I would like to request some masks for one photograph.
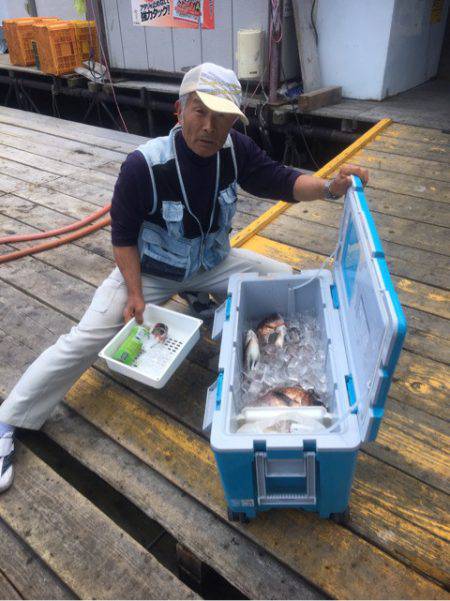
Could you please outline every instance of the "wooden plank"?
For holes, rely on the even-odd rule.
[[[450,408],[450,382],[448,366],[415,354],[403,352],[398,362],[390,394],[397,399],[405,402],[420,409],[424,409],[432,414],[443,418],[447,415]],[[424,395],[430,395],[430,403],[424,404]],[[441,338],[441,342],[445,344],[445,340]]]
[[[332,597],[359,598],[369,590],[372,598],[395,597],[441,597],[445,594],[443,590],[391,558],[383,552],[327,520],[321,520],[315,516],[293,511],[265,513],[245,528],[247,535]],[[118,440],[133,453],[180,487],[196,497],[223,518],[225,511],[221,488],[210,449],[205,442],[128,392],[122,394],[121,389],[93,370],[89,370],[69,392],[66,401],[77,412],[110,436]],[[308,554],[298,544],[298,540],[308,540]],[[373,573],[383,573],[383,578],[374,582]],[[99,403],[98,398],[108,396],[108,403]],[[346,577],[350,568],[354,578]],[[284,533],[280,540],[280,532]]]
[[[46,251],[39,260],[53,266],[64,272],[77,277],[81,280],[93,284],[92,274],[96,272],[95,283],[100,278],[105,279],[115,266],[112,259],[112,254],[110,248],[108,257],[103,256],[103,248],[110,246],[110,233],[100,231],[64,246],[63,253],[60,247]],[[17,221],[4,217],[0,212],[0,235],[20,234],[35,233],[41,230],[24,225]],[[2,252],[12,252],[16,249],[30,247],[31,242],[23,242],[1,247]],[[45,240],[52,240],[55,238],[49,238]]]
[[[441,144],[450,145],[450,136],[438,130],[434,129],[401,124],[396,123],[383,133],[385,135],[400,139],[412,140],[430,144]]]
[[[447,155],[448,160],[447,164],[427,159],[394,155],[389,154],[375,150],[370,146],[362,150],[352,158],[352,163],[366,167],[371,171],[373,168],[386,171],[392,174],[396,174],[400,173],[405,175],[418,176],[426,180],[432,179],[442,182],[450,183],[450,171],[449,167],[450,159],[450,148]],[[396,175],[391,175],[391,177],[396,177]]]
[[[72,196],[51,188],[45,185],[36,186],[22,182],[16,188],[14,192],[14,196],[31,202],[53,210],[78,220],[86,217],[96,211],[105,204],[103,201],[104,197],[99,200],[94,196],[89,195],[89,199]],[[86,184],[80,184],[79,188],[83,189]],[[51,226],[51,221],[46,227]],[[79,196],[83,196],[82,192]]]
[[[0,599],[23,599],[10,583],[8,579],[0,572]]]
[[[292,0],[292,6],[296,32],[297,44],[304,90],[307,92],[320,88],[321,84],[321,73],[317,45],[311,21],[311,17],[314,6],[313,0]]]
[[[448,228],[437,225],[423,224],[413,220],[405,219],[382,213],[372,212],[379,235],[383,242],[393,243],[385,247],[386,254],[405,259],[411,255],[410,247],[446,255],[450,255],[450,240]],[[285,215],[281,216],[278,221],[282,227],[289,223],[289,230],[301,221],[310,221],[335,228],[334,234],[337,240],[337,228],[339,227],[342,214],[342,204],[318,200],[313,202],[293,204]]]
[[[72,225],[80,220],[92,215],[93,211],[98,211],[98,206],[66,196],[56,191],[50,191],[47,196],[41,189],[40,194],[35,191],[30,194],[24,193],[22,197],[16,194],[10,194],[3,196],[4,200],[0,205],[0,212],[4,217],[21,223],[23,227],[29,227],[44,232]],[[107,242],[111,247],[111,225],[105,225],[100,231],[105,235]],[[56,205],[63,198],[69,201],[70,205],[65,207]],[[27,195],[34,197],[37,201],[29,201],[23,197]],[[110,256],[112,248],[104,249]],[[107,213],[102,217],[108,217]],[[89,223],[95,223],[98,219]],[[91,234],[95,236],[96,232]]]
[[[0,187],[1,192],[12,192],[18,185],[22,185],[21,182],[27,182],[35,186],[43,183],[47,183],[55,180],[58,176],[53,173],[42,171],[38,168],[25,167],[14,161],[0,159]],[[7,174],[8,178],[15,178],[16,182],[13,182],[9,179],[4,180],[3,174]],[[14,188],[11,187],[12,184]]]
[[[80,140],[80,142],[75,142],[59,137],[42,133],[36,133],[30,130],[11,126],[0,123],[0,132],[2,144],[18,149],[27,151],[31,153],[76,165],[88,168],[96,167],[111,161],[122,161],[126,158],[126,154],[103,149],[96,146],[86,144]]]
[[[372,455],[432,486],[449,495],[450,489],[450,483],[448,477],[448,458],[450,451],[450,440],[445,411],[441,412],[441,419],[408,405],[389,398],[384,418],[375,444],[365,450]]]
[[[194,599],[198,597],[155,560],[156,559],[38,458],[17,441],[17,457],[14,483],[9,491],[3,494],[0,506],[0,516],[42,559],[77,596],[84,598]]]
[[[436,226],[450,227],[450,208],[449,204],[415,197],[378,190],[370,187],[370,185],[366,187],[365,195],[371,211],[387,215],[391,215],[425,224],[429,223]],[[239,201],[246,200],[244,211],[246,211],[258,217],[260,213],[259,203],[264,200],[252,195],[243,190],[239,190]],[[343,198],[336,201],[315,201],[311,203],[300,203],[291,207],[314,207],[318,203],[326,203],[327,207],[331,206],[332,210],[336,210],[336,206],[343,206]],[[266,210],[271,207],[265,207],[263,203],[260,205]],[[291,213],[292,209],[289,208],[287,214]]]
[[[409,307],[403,306],[407,321],[408,327],[408,331],[404,347],[416,353],[442,363],[450,364],[450,337],[449,333],[450,321]]]
[[[83,142],[102,149],[119,152],[128,153],[132,151],[138,146],[139,142],[133,142],[134,136],[127,142],[118,141],[114,139],[114,130],[104,129],[112,132],[110,138],[98,135],[94,135],[84,130],[84,124],[77,123],[78,130],[74,127],[66,126],[67,121],[59,119],[52,120],[53,118],[47,117],[48,121],[44,124],[37,120],[26,118],[14,116],[8,114],[4,115],[1,110],[5,107],[0,107],[0,123],[20,128],[24,131],[24,136],[28,132],[34,132],[38,135],[42,133],[53,136],[62,140],[68,140],[77,143],[82,136]],[[64,121],[64,128],[61,128],[60,122]],[[25,113],[22,111],[16,111],[20,113]],[[146,138],[142,138],[142,143]]]
[[[64,119],[65,120],[45,115],[41,115],[8,107],[0,106],[0,121],[10,123],[14,120],[20,125],[32,129],[37,127],[36,131],[47,131],[47,128],[61,128],[61,121],[64,121],[64,129],[59,134],[70,139],[68,133],[77,135],[78,140],[81,136],[86,141],[86,136],[93,136],[100,138],[100,142],[106,144],[114,142],[119,143],[125,143],[137,145],[146,141],[145,137],[119,131],[102,127],[94,126]]]
[[[436,180],[428,179],[422,175],[407,175],[398,173],[394,176],[391,172],[371,167],[369,176],[370,178],[370,186],[377,189],[435,201],[440,202],[450,202],[450,184],[447,182],[443,182]]]
[[[67,407],[61,405],[44,427],[45,433],[77,459],[123,494],[147,515],[160,524],[177,539],[194,551],[199,558],[209,565],[251,599],[267,599],[272,597],[275,591],[279,599],[316,599],[322,597],[312,586],[302,581],[299,577],[230,525],[218,519],[189,495],[177,488],[137,458]]]
[[[90,208],[90,212],[96,211],[98,207],[102,207],[111,202],[112,194],[110,190],[91,183],[82,182],[66,177],[59,177],[43,185],[37,186],[24,182],[20,182],[20,185],[15,185],[12,191],[15,194],[33,201],[39,202],[39,198],[45,197],[48,190],[52,191],[49,194],[59,193],[71,198],[85,201],[95,206]],[[2,184],[2,176],[0,176],[0,187]],[[9,185],[13,185],[12,181]]]
[[[448,203],[419,198],[375,189],[369,186],[366,190],[366,199],[371,210],[379,213],[383,213],[423,223],[428,223],[441,226],[450,227],[450,208]]]
[[[0,535],[2,543],[2,550],[0,554],[0,571],[7,575],[9,581],[14,588],[11,587],[17,596],[13,597],[4,596],[0,585],[0,599],[16,598],[35,599],[76,599],[74,593],[62,583],[60,579],[55,575],[27,545],[8,528],[4,521],[0,520]]]
[[[150,390],[143,386],[137,385],[128,380],[126,382],[127,388],[138,390],[143,397],[160,406],[163,410],[192,424],[199,430],[201,426],[203,403],[196,393],[192,398],[193,390],[198,390],[199,386],[205,388],[209,382],[200,384],[198,369],[193,372],[193,365],[179,374],[180,380],[177,375],[174,382],[169,383],[167,390],[159,392]],[[13,328],[16,334],[16,340],[20,337],[21,329],[19,324],[16,330],[15,322],[19,321],[10,317],[8,324]],[[6,299],[7,306],[19,305],[18,318],[22,313],[20,303],[14,303],[14,297]],[[422,437],[419,443],[419,451],[427,450]],[[181,396],[186,400],[180,415],[180,405],[178,400]],[[395,433],[395,413],[389,416],[393,429]],[[379,480],[385,483],[385,488],[389,489],[389,483],[383,475]],[[24,331],[22,340],[27,340],[30,344],[30,336]],[[38,336],[34,341],[36,353],[40,344]],[[396,549],[400,542],[391,538],[392,543]],[[417,418],[413,421],[420,423],[422,418]],[[369,445],[376,450],[378,445]],[[46,308],[46,313],[51,312],[50,308]],[[43,323],[51,320],[47,317]],[[407,447],[411,448],[410,440]],[[439,440],[435,443],[439,447]],[[386,451],[382,449],[386,456]]]
[[[351,506],[350,527],[361,535],[377,541],[382,548],[389,541],[396,540],[396,556],[408,565],[413,565],[424,574],[441,582],[448,582],[449,577],[448,566],[444,566],[440,559],[449,555],[448,497],[388,466],[384,466],[371,457],[362,453],[357,464],[354,487],[351,498]],[[389,481],[389,486],[385,487],[385,480]]]
[[[120,171],[121,166],[121,162],[117,161],[112,161],[114,162],[109,162],[102,165],[97,168],[102,172],[117,177]]]
[[[89,305],[93,295],[93,287],[47,265],[30,257],[25,257],[19,260],[1,265],[0,270],[0,276],[3,281],[7,281],[19,289],[33,295],[38,296],[44,281],[47,289],[46,296],[49,300],[49,304],[59,309],[62,313],[72,315],[74,309],[75,317],[81,318],[85,308]]]
[[[78,181],[89,183],[95,183],[109,190],[113,190],[115,184],[116,178],[107,174],[105,174],[95,169],[86,169],[51,159],[42,157],[25,151],[19,150],[0,144],[0,157],[9,161],[15,162],[16,164],[34,167],[44,172],[55,175],[54,177],[67,176]],[[13,175],[8,170],[7,173]]]
[[[329,86],[301,94],[298,99],[298,103],[299,109],[303,112],[308,112],[326,106],[340,103],[342,98],[342,86]]]
[[[28,226],[41,231],[47,231],[64,227],[72,224],[98,210],[98,206],[70,197],[59,192],[47,189],[47,194],[39,188],[37,192],[36,188],[31,194],[26,193],[21,196],[14,194],[5,194],[2,199],[0,210],[3,215],[19,222],[24,226]],[[38,202],[29,200],[23,197],[27,195],[36,198]],[[62,205],[57,205],[62,199],[70,202],[70,204]],[[105,231],[110,232],[110,227],[105,225]]]
[[[391,119],[382,119],[353,143],[314,174],[318,177],[327,177],[357,152],[361,148],[368,144],[370,140],[383,131],[391,124]],[[237,247],[242,245],[265,227],[285,211],[291,204],[281,201],[272,207],[249,226],[245,228],[233,237],[231,241],[232,245]]]
[[[435,289],[429,286],[403,278],[393,278],[394,283],[402,303],[404,302],[412,307],[435,314],[440,317],[449,318],[449,314],[448,293],[443,290]],[[418,301],[419,296],[421,300]]]
[[[448,164],[449,160],[450,148],[447,144],[439,143],[431,143],[390,136],[382,134],[373,140],[370,145],[370,149],[385,153],[431,160]]]

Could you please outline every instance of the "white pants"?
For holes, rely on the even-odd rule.
[[[94,363],[99,352],[124,324],[123,313],[127,299],[127,289],[123,278],[117,266],[96,291],[90,305],[78,325],[74,326],[68,334],[60,336],[56,343],[41,354],[28,368],[0,407],[0,421],[15,426],[39,430],[54,408],[85,370]],[[187,290],[208,292],[214,295],[226,295],[229,277],[234,273],[243,272],[256,272],[262,275],[270,273],[290,273],[291,269],[288,265],[244,249],[232,249],[228,257],[214,269],[197,274],[187,281],[181,283],[170,280],[148,276],[142,276],[142,286],[145,303],[160,304],[168,300],[173,294]]]

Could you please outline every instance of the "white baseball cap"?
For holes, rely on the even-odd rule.
[[[180,97],[190,93],[195,92],[203,103],[212,111],[224,113],[233,114],[242,120],[246,126],[250,123],[244,113],[240,110],[240,106],[242,98],[242,91],[240,83],[234,71],[222,67],[212,63],[203,63],[189,70],[184,76],[180,88],[179,95]]]

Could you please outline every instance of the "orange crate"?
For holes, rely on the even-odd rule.
[[[2,24],[5,38],[7,43],[10,57],[10,62],[14,65],[19,65],[23,59],[21,52],[21,48],[18,41],[16,24],[21,21],[23,22],[26,21],[33,23],[33,18],[18,18],[16,19],[4,19]]]
[[[12,64],[24,66],[35,65],[35,58],[32,46],[33,36],[33,26],[40,23],[56,23],[60,20],[55,17],[37,17],[35,18],[13,20],[12,28],[13,32],[13,38],[12,55],[10,50],[10,59]]]
[[[78,47],[78,51],[82,61],[88,61],[91,57],[91,50],[92,52],[92,56],[95,61],[99,62],[100,56],[99,46],[95,21],[87,21],[77,20],[75,21],[71,21],[75,26]]]
[[[41,71],[48,74],[59,75],[73,72],[75,68],[82,63],[78,50],[75,27],[71,21],[61,21],[54,24],[38,24],[34,26],[34,37]]]

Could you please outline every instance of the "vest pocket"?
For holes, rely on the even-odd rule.
[[[173,237],[178,239],[184,235],[183,226],[184,205],[178,201],[162,201],[162,215],[164,220],[165,220],[168,233]]]
[[[142,232],[141,271],[149,275],[181,281],[187,276],[190,266],[190,243],[173,238],[160,227],[158,232],[156,229],[145,228]]]
[[[237,200],[236,185],[237,184],[233,183],[225,189],[220,192],[218,199],[221,211],[220,213],[219,222],[221,227],[227,227],[231,228],[232,220],[236,212],[237,204]]]

